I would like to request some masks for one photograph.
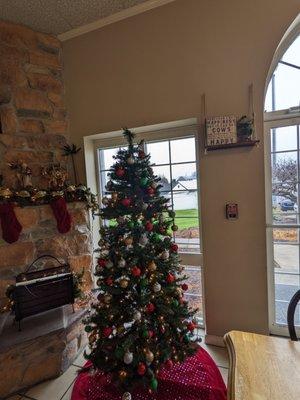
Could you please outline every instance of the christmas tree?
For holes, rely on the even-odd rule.
[[[193,332],[195,325],[192,318],[196,311],[190,310],[182,294],[189,288],[183,281],[188,277],[182,275],[183,268],[180,264],[177,245],[172,239],[172,231],[179,229],[174,223],[175,213],[168,204],[169,200],[160,195],[160,178],[154,175],[150,163],[150,155],[144,154],[143,143],[134,144],[134,134],[130,131],[125,129],[124,134],[128,141],[128,148],[119,150],[115,157],[116,161],[109,172],[109,180],[106,186],[107,194],[102,200],[103,206],[100,214],[103,220],[110,222],[101,228],[100,248],[95,273],[99,289],[98,302],[92,305],[92,309],[86,320],[86,330],[89,334],[90,352],[87,356],[95,368],[111,374],[114,381],[123,390],[129,391],[136,385],[141,383],[154,392],[159,384],[157,379],[160,368],[172,368],[173,363],[180,362],[194,353]],[[130,392],[123,395],[123,399],[131,399]]]

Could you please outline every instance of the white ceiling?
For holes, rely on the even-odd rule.
[[[100,20],[124,10],[149,1],[147,0],[0,0],[0,19],[24,24],[38,31],[49,33],[56,35],[64,33],[76,28],[89,24],[95,21]]]

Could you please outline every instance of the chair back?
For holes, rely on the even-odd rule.
[[[300,300],[300,290],[298,290],[294,295],[291,300],[288,307],[287,316],[288,327],[289,331],[290,339],[293,341],[298,341],[297,335],[296,334],[295,323],[294,318],[295,320],[295,313],[297,305]]]

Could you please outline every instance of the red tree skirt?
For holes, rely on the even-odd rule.
[[[226,400],[226,388],[218,368],[210,356],[201,346],[198,351],[194,356],[190,357],[182,364],[175,364],[171,370],[162,369],[159,375],[158,392],[149,395],[148,391],[142,388],[132,391],[132,400]],[[122,395],[111,383],[110,376],[100,372],[93,375],[88,372],[85,372],[78,375],[74,385],[71,400],[121,400]]]

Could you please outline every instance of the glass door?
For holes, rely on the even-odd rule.
[[[299,125],[300,121],[284,119],[266,122],[266,147],[267,155],[266,170],[267,220],[268,266],[269,274],[269,304],[270,326],[271,333],[278,334],[287,334],[287,310],[289,302],[296,291],[300,289],[299,250],[300,227],[299,212],[299,198],[300,188],[299,184],[300,170],[300,132]],[[296,325],[300,327],[300,309],[298,305],[295,318]]]

